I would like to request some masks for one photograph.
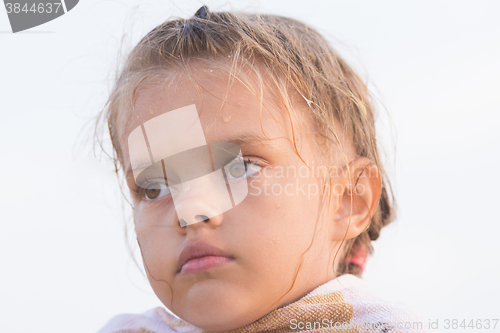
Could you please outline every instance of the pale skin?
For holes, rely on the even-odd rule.
[[[235,329],[255,321],[274,309],[296,301],[317,287],[334,278],[334,256],[343,241],[358,236],[367,227],[379,200],[380,184],[376,165],[365,158],[354,158],[348,162],[352,177],[363,171],[371,177],[361,177],[358,182],[363,188],[362,194],[353,194],[347,173],[341,174],[334,179],[335,191],[331,191],[331,201],[316,224],[321,194],[301,193],[275,195],[279,187],[285,188],[287,184],[302,185],[321,184],[320,177],[275,177],[279,166],[294,167],[298,170],[306,162],[318,161],[312,134],[305,135],[300,126],[294,125],[297,147],[302,159],[298,156],[293,146],[291,124],[286,111],[264,100],[265,107],[260,115],[260,100],[240,84],[234,84],[226,96],[227,83],[223,79],[199,76],[198,82],[203,88],[202,96],[189,79],[177,81],[174,88],[154,85],[141,90],[137,98],[132,122],[122,129],[122,147],[126,171],[130,166],[127,143],[128,133],[144,122],[159,115],[195,103],[207,142],[226,142],[244,133],[251,140],[235,142],[241,147],[243,156],[258,164],[247,181],[254,181],[245,200],[235,207],[208,220],[181,227],[170,194],[151,200],[137,189],[133,177],[129,174],[127,181],[133,195],[135,230],[149,281],[155,293],[165,306],[184,320],[202,329],[216,331]],[[201,272],[181,275],[176,271],[180,252],[186,243],[203,240],[223,250],[234,258],[230,263]],[[264,194],[264,179],[268,187],[268,195]],[[336,163],[341,166],[346,164],[340,158]],[[274,186],[275,192],[269,191]]]

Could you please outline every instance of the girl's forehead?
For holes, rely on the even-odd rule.
[[[180,80],[173,84],[165,85],[155,84],[143,88],[138,92],[134,105],[133,110],[129,111],[122,124],[126,124],[125,129],[121,137],[125,144],[128,137],[133,130],[151,120],[166,113],[181,109],[194,104],[205,136],[210,141],[226,141],[230,138],[237,137],[262,137],[263,139],[286,138],[292,138],[292,125],[286,109],[278,107],[270,98],[256,96],[247,88],[237,82],[228,89],[227,82],[220,79],[203,78],[198,80],[196,84],[189,80]],[[177,125],[173,123],[168,125],[174,127]]]
[[[129,148],[130,136],[134,132],[146,131],[145,125],[150,124],[161,118],[167,119],[160,131],[174,131],[183,135],[174,139],[180,141],[194,139],[185,136],[183,131],[178,132],[179,128],[185,125],[182,114],[183,110],[191,110],[195,109],[194,113],[200,125],[201,138],[207,142],[232,142],[243,148],[251,146],[255,148],[270,146],[283,152],[292,151],[294,146],[293,140],[300,137],[300,130],[296,124],[292,125],[288,112],[285,108],[281,108],[264,94],[262,97],[256,96],[247,88],[241,84],[235,83],[228,88],[227,82],[221,79],[202,77],[195,83],[188,79],[179,81],[168,85],[155,84],[147,86],[138,91],[133,110],[128,113],[128,118],[123,122],[127,124],[121,138],[121,146],[128,169],[130,161]],[[170,140],[164,140],[166,145]],[[190,117],[187,112],[185,117]]]

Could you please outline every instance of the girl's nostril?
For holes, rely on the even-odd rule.
[[[198,215],[198,217],[200,217],[203,221],[207,221],[209,219],[208,216],[204,215]]]
[[[185,220],[181,219],[180,218],[180,223],[181,227],[183,227],[187,226],[187,222]]]

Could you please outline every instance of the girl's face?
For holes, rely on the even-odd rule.
[[[187,322],[206,330],[229,330],[251,323],[276,308],[297,300],[318,286],[333,278],[333,255],[340,243],[332,235],[334,227],[332,221],[333,210],[316,224],[320,202],[321,181],[317,171],[318,161],[311,133],[306,133],[304,123],[294,124],[295,144],[302,158],[295,152],[291,124],[286,110],[278,109],[266,98],[261,112],[261,102],[245,87],[235,84],[227,91],[227,81],[206,76],[197,79],[203,89],[202,93],[188,80],[177,81],[174,87],[166,88],[158,85],[146,88],[139,93],[131,123],[126,126],[122,143],[126,170],[131,170],[127,139],[132,130],[149,120],[170,111],[195,104],[206,142],[233,142],[239,146],[246,163],[248,194],[241,203],[217,216],[181,227],[171,195],[164,184],[144,189],[137,186],[131,172],[126,176],[134,201],[135,229],[148,278],[156,294],[165,306]],[[182,267],[188,246],[198,246],[203,243],[218,249],[218,255],[188,262]],[[196,214],[210,217],[210,203],[199,202]],[[309,170],[304,162],[313,167],[314,173]]]

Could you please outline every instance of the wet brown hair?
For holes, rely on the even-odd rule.
[[[371,96],[363,81],[316,30],[297,20],[274,15],[220,12],[210,12],[204,5],[192,18],[169,20],[156,27],[143,38],[130,53],[118,75],[115,84],[98,122],[106,122],[114,149],[113,156],[117,174],[124,165],[121,143],[120,130],[126,121],[126,109],[132,106],[139,89],[148,83],[163,77],[160,73],[187,70],[191,61],[200,61],[214,65],[228,64],[230,76],[245,84],[249,82],[236,73],[238,68],[246,67],[251,69],[260,80],[261,85],[267,87],[266,93],[272,93],[289,112],[291,121],[294,116],[293,109],[304,111],[317,133],[316,143],[325,161],[329,161],[339,151],[347,165],[351,157],[365,157],[377,164],[381,183],[381,194],[379,204],[372,218],[368,229],[356,237],[345,242],[343,250],[340,254],[336,275],[351,274],[361,276],[361,267],[349,260],[356,251],[369,255],[374,251],[370,242],[379,238],[380,230],[394,219],[394,202],[389,181],[381,164],[375,136],[374,108]],[[262,97],[263,90],[248,84],[248,88],[254,91],[257,97]]]

